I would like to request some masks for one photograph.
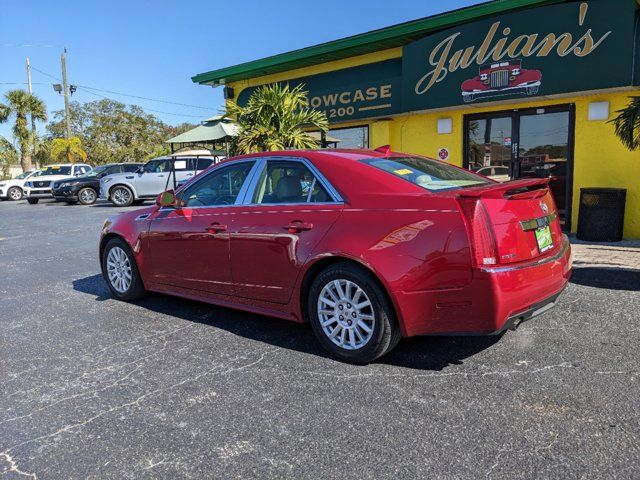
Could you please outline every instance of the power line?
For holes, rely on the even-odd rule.
[[[161,111],[144,107],[139,107],[146,111],[181,117],[197,118],[201,119],[203,116],[184,114],[180,114],[172,112]],[[86,89],[78,86],[78,90],[81,90],[82,92],[91,94],[104,99],[109,99],[108,97],[96,93]]]
[[[77,84],[78,88],[82,88],[86,90],[90,90],[98,92],[110,93],[111,94],[140,99],[162,103],[174,105],[179,106],[202,109],[212,111],[217,111],[217,109],[213,108],[181,103],[141,96],[129,94],[108,90],[101,89],[84,85],[78,85]],[[37,68],[32,66],[32,69],[40,73],[56,80],[60,81],[60,79]]]
[[[213,108],[181,103],[157,99],[141,96],[129,94],[113,91],[95,88],[84,85],[78,85],[78,87],[82,87],[86,89],[128,97],[140,99],[162,103],[193,108],[208,110],[212,111],[217,109]]]

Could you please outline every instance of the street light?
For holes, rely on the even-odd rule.
[[[62,94],[62,85],[60,84],[53,84],[53,88],[57,93]]]

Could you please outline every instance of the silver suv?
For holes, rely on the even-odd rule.
[[[115,205],[122,207],[141,203],[145,200],[155,199],[157,195],[179,183],[188,180],[214,163],[217,158],[212,156],[173,156],[152,159],[133,173],[121,173],[104,176],[100,181],[100,197],[108,200]]]

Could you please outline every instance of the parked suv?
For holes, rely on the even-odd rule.
[[[53,198],[52,189],[52,182],[63,179],[71,176],[75,177],[91,172],[92,168],[89,164],[56,164],[44,166],[40,172],[29,179],[24,186],[25,195],[29,204],[36,204],[42,198]]]
[[[52,191],[54,198],[71,204],[80,203],[84,205],[90,205],[94,203],[98,197],[100,188],[100,179],[108,175],[120,173],[135,173],[143,164],[141,163],[114,163],[99,166],[87,173],[78,177],[71,177],[53,182]]]
[[[0,181],[0,199],[7,199],[15,201],[21,200],[24,196],[24,192],[23,188],[26,181],[30,178],[37,174],[40,170],[30,170],[32,171],[25,172],[12,179]]]
[[[174,186],[174,182],[178,183],[191,178],[214,163],[214,156],[177,156],[154,158],[141,167],[134,173],[123,173],[108,175],[100,179],[100,197],[109,200],[116,206],[128,206],[134,203],[141,203],[145,200],[155,199],[157,195]],[[175,165],[175,181],[173,169]]]

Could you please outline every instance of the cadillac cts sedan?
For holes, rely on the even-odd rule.
[[[161,193],[153,207],[125,213],[105,221],[100,242],[100,257],[103,275],[114,297],[129,301],[154,291],[310,324],[321,345],[336,358],[356,363],[368,363],[393,349],[402,336],[496,334],[512,328],[552,307],[569,279],[571,269],[570,246],[562,232],[547,179],[530,179],[499,183],[451,165],[428,158],[381,150],[337,150],[269,152],[236,157],[215,165],[175,191]]]

